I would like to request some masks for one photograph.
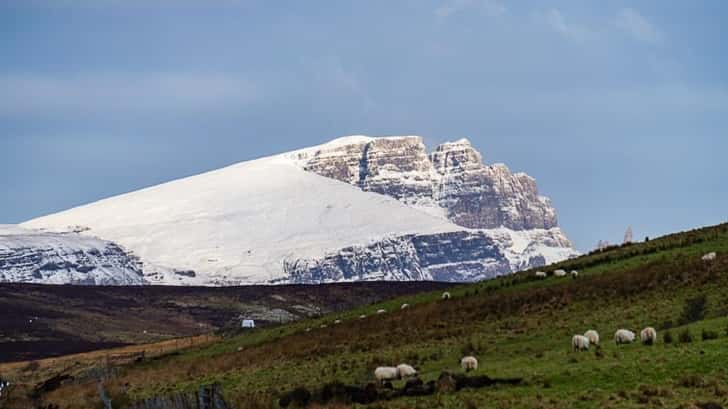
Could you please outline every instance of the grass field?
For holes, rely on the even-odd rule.
[[[118,408],[148,397],[195,391],[202,384],[219,383],[229,404],[240,409],[279,407],[277,399],[298,386],[314,392],[333,382],[363,386],[373,381],[373,368],[405,362],[418,367],[423,381],[437,380],[443,370],[459,372],[459,358],[470,353],[479,358],[480,368],[469,376],[512,377],[523,378],[522,385],[488,387],[377,401],[366,408],[589,408],[698,407],[710,403],[728,407],[728,225],[724,224],[587,255],[549,268],[579,269],[579,277],[536,279],[532,270],[495,280],[452,288],[452,300],[440,300],[441,291],[412,295],[335,314],[230,337],[165,358],[124,365],[103,384]],[[30,403],[55,404],[61,407],[101,407],[95,382],[70,382],[31,401],[24,389],[15,389],[3,407],[26,407]],[[612,339],[617,328],[627,328],[637,332],[648,325],[658,329],[658,342],[651,347],[638,343],[616,346]],[[598,330],[602,339],[601,345],[586,352],[573,352],[570,347],[571,336],[590,329]],[[365,407],[334,400],[314,407]],[[701,260],[702,254],[716,250],[718,258],[710,263]],[[399,306],[406,302],[412,307],[400,311]],[[673,340],[666,344],[664,336],[669,332]],[[384,315],[374,313],[381,308],[388,310]],[[396,381],[394,387],[401,387],[405,381]],[[693,338],[686,343],[686,330]]]

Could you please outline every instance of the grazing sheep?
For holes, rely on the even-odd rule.
[[[442,297],[441,295],[442,300],[449,300],[451,298],[451,294],[450,293],[446,291],[447,292],[443,292]]]
[[[554,271],[554,276],[557,277],[563,277],[567,275],[566,271],[562,269],[558,269]]]
[[[406,304],[402,304],[401,307],[402,310],[409,308],[410,306],[409,304],[405,303]]]
[[[590,343],[589,339],[585,336],[581,335],[574,335],[572,338],[572,349],[575,351],[585,351],[589,349],[589,345]]]
[[[475,357],[471,356],[466,356],[461,359],[460,364],[463,370],[467,372],[478,369],[478,361]]]
[[[590,344],[599,345],[600,340],[598,332],[595,330],[589,330],[583,335],[589,340]]]
[[[635,334],[631,331],[624,329],[620,329],[615,332],[614,339],[617,345],[621,344],[625,344],[634,342],[635,338]]]
[[[305,332],[309,332],[313,329],[309,327],[305,329]]]
[[[4,381],[1,377],[0,379],[0,399],[1,397],[2,399],[4,390],[10,386],[10,382],[8,381]]]
[[[338,319],[334,321],[334,324],[339,325],[337,324],[341,324],[342,321],[339,319]]]
[[[320,327],[322,329],[327,328],[327,325],[325,324],[321,324]]]
[[[365,319],[366,317],[367,316],[363,314],[359,316],[359,319]]]
[[[396,367],[399,372],[399,377],[404,378],[414,377],[418,375],[418,371],[413,367],[407,364],[401,364]]]
[[[386,313],[386,310],[384,309],[379,309],[378,311],[377,309],[377,314],[382,314]]]
[[[536,277],[539,278],[545,278],[547,277],[547,273],[542,271],[537,271],[535,274]]]
[[[382,384],[387,381],[389,381],[401,379],[401,375],[397,367],[377,367],[374,372],[375,378]]]
[[[657,334],[656,330],[652,327],[648,327],[643,329],[640,333],[640,338],[643,344],[646,345],[650,345],[654,344],[657,339]]]
[[[574,278],[578,278],[579,272],[576,270],[572,270],[570,273],[573,279]]]
[[[702,260],[708,262],[708,261],[712,261],[716,259],[716,252],[711,252],[702,256]]]

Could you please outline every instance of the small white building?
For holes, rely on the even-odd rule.
[[[255,324],[254,320],[250,319],[243,319],[241,324],[242,328],[251,328],[249,329],[255,328]]]

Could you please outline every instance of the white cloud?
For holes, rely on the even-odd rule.
[[[246,79],[224,75],[208,75],[177,73],[156,73],[137,76],[123,75],[97,75],[62,77],[25,75],[25,76],[0,75],[0,115],[46,115],[76,113],[117,112],[121,114],[131,112],[154,112],[187,109],[196,110],[214,108],[232,104],[240,105],[249,103],[258,98],[259,94],[254,84]]]
[[[536,16],[541,20],[547,24],[551,29],[569,40],[580,42],[586,40],[589,35],[589,31],[584,27],[575,25],[571,23],[568,23],[562,13],[557,9],[550,9],[544,13]]]
[[[499,0],[450,0],[435,10],[435,15],[441,18],[445,18],[462,11],[473,8],[475,9],[479,9],[488,16],[497,17],[506,13],[507,9]]]
[[[635,10],[630,8],[624,8],[618,12],[615,20],[615,24],[617,28],[629,34],[635,39],[641,42],[652,44],[660,44],[663,40],[663,35],[660,30],[659,30],[643,16]]]

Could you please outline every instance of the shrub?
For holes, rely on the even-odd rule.
[[[680,323],[684,325],[690,323],[702,320],[705,316],[705,312],[707,307],[707,297],[703,294],[699,295],[699,296],[692,298],[686,300],[680,320]]]
[[[661,330],[665,330],[673,328],[674,325],[672,320],[666,320],[666,321],[662,323],[662,325],[658,328]]]
[[[689,343],[693,341],[693,338],[691,333],[689,329],[685,328],[679,335],[679,341],[682,343]]]
[[[687,388],[702,388],[706,386],[706,381],[701,375],[693,374],[691,375],[684,376],[678,381],[679,386]]]
[[[670,331],[666,331],[663,335],[663,340],[665,344],[669,344],[673,342],[673,337]]]
[[[312,397],[312,393],[304,387],[298,387],[292,391],[282,397],[279,401],[279,405],[284,408],[288,407],[290,405],[301,407],[307,406],[310,401]]]
[[[708,340],[717,339],[719,335],[718,334],[716,331],[711,331],[704,329],[702,331],[701,337],[702,335],[702,340]]]

